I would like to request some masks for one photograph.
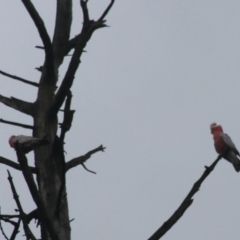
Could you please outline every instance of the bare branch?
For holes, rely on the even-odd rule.
[[[14,198],[20,214],[21,219],[23,222],[23,226],[25,234],[33,240],[37,240],[31,231],[27,223],[27,221],[25,213],[24,214],[23,209],[20,202],[19,197],[17,193],[14,185],[12,179],[12,177],[9,171],[7,169],[8,175],[8,179],[10,183],[13,195]]]
[[[26,157],[21,147],[17,141],[16,143],[16,149],[18,160],[22,168],[23,175],[25,179],[33,199],[36,204],[39,211],[39,215],[41,222],[46,228],[51,238],[55,240],[59,240],[59,237],[55,229],[47,211],[45,207],[36,185],[32,174],[28,165],[28,162]]]
[[[43,72],[43,66],[39,66],[41,67],[36,67],[35,69],[40,72]]]
[[[34,129],[34,127],[30,125],[23,124],[15,122],[9,121],[3,120],[5,119],[0,119],[0,122],[7,124],[21,127],[29,129]]]
[[[56,115],[63,103],[72,85],[75,75],[76,72],[80,63],[80,61],[79,59],[82,53],[83,47],[84,49],[85,43],[80,41],[79,42],[79,43],[75,50],[73,55],[72,57],[66,73],[63,80],[61,85],[58,90],[53,100],[52,106],[50,108],[49,112],[50,116],[56,116]]]
[[[12,233],[10,240],[15,240],[16,239],[16,235],[19,233],[19,229],[21,221],[20,217]]]
[[[80,156],[71,160],[66,163],[66,172],[70,169],[84,163],[85,162],[95,153],[100,151],[104,152],[105,149],[106,148],[101,145],[100,146],[90,151],[84,155],[82,156]]]
[[[15,227],[17,224],[15,221],[9,219],[16,218],[20,218],[20,215],[0,215],[0,219],[5,222],[9,223]]]
[[[6,240],[10,240],[5,233],[2,226],[1,221],[0,219],[0,229],[2,233],[2,234]]]
[[[217,159],[213,162],[211,166],[207,167],[206,165],[205,168],[206,168],[204,172],[200,178],[195,182],[192,188],[184,200],[179,207],[169,219],[151,236],[148,240],[157,240],[161,238],[182,216],[188,208],[193,202],[193,201],[192,197],[197,193],[201,186],[201,185],[203,182],[214,169],[216,165],[225,153],[225,151],[223,154],[219,155]]]
[[[102,15],[98,20],[99,21],[103,21],[106,16],[112,7],[115,1],[116,0],[111,0],[110,4],[109,5],[106,9]]]
[[[90,170],[86,167],[84,163],[81,164],[85,170],[94,174],[96,174],[96,172]]]
[[[37,46],[39,45],[35,46],[35,48],[41,49],[44,50],[44,47],[42,46]]]
[[[1,221],[0,219],[0,229],[2,233],[2,234],[6,240],[10,240],[9,239],[5,233],[2,226]],[[0,211],[0,213],[1,213],[1,212]]]
[[[11,75],[5,72],[1,71],[0,70],[0,74],[1,74],[10,78],[20,81],[33,86],[38,87],[39,85],[40,84],[27,80],[22,78],[14,75]]]
[[[52,45],[51,40],[49,36],[45,27],[44,23],[39,14],[30,0],[22,0],[23,3],[28,12],[32,19],[38,31],[44,46],[46,56],[46,60],[45,65],[48,71],[50,71],[53,69],[53,65],[54,57]]]
[[[15,218],[19,218],[20,217],[19,213],[18,215],[14,214],[16,215],[1,214],[0,215],[0,219],[2,220]]]
[[[13,168],[17,170],[23,171],[22,170],[21,166],[17,163],[14,162],[10,160],[0,156],[0,163],[4,164]],[[32,173],[35,174],[37,173],[37,171],[35,167],[29,167]]]
[[[75,220],[74,218],[70,220],[62,225],[63,226]]]
[[[76,46],[75,43],[71,46],[75,45],[75,49],[67,70],[60,87],[53,100],[52,107],[51,105],[49,113],[51,117],[55,117],[57,113],[62,105],[73,83],[75,76],[75,74],[79,66],[80,62],[80,58],[87,43],[90,39],[94,31],[99,28],[106,27],[105,20],[101,20],[102,16],[99,21],[92,21],[94,20],[89,21],[89,17],[88,13],[87,4],[88,1],[84,0],[81,0],[80,3],[81,3],[84,19],[83,25],[81,33],[78,37],[74,38],[76,39]],[[105,17],[107,13],[110,9],[107,8],[103,14]],[[108,6],[112,6],[113,3],[112,3]],[[69,51],[69,44],[67,50]]]
[[[27,215],[27,219],[28,225],[33,219],[38,220],[39,223],[39,216],[38,209],[35,209],[28,214]]]
[[[8,98],[4,96],[0,95],[0,102],[1,102],[7,106],[8,106],[17,110],[28,115],[32,116],[33,114],[33,104],[28,102],[23,101],[12,97],[10,98]]]
[[[16,239],[16,235],[19,233],[19,229],[21,221],[21,219],[20,215],[5,215],[1,214],[0,217],[0,219],[4,221],[5,222],[12,224],[14,227],[14,229],[10,238],[10,240],[14,240]],[[9,220],[13,218],[18,218],[18,222],[15,222],[11,220]]]

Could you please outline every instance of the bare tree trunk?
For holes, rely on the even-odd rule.
[[[83,26],[81,32],[76,35],[73,39],[70,39],[70,35],[72,20],[72,0],[57,0],[57,6],[55,28],[52,41],[39,14],[30,0],[21,0],[32,19],[42,40],[43,46],[37,46],[45,51],[45,58],[43,66],[37,68],[41,73],[40,81],[37,83],[0,71],[0,74],[33,86],[38,87],[38,93],[35,103],[30,103],[14,98],[8,98],[0,95],[0,102],[19,111],[32,117],[34,124],[31,126],[24,124],[0,119],[1,122],[30,129],[33,129],[33,137],[38,138],[46,137],[49,144],[45,145],[40,148],[34,149],[35,161],[35,167],[30,168],[22,146],[18,141],[15,147],[17,154],[19,164],[7,159],[0,157],[0,162],[12,167],[22,172],[28,186],[33,199],[37,206],[37,209],[28,214],[25,214],[17,195],[10,173],[9,178],[14,197],[20,210],[19,221],[15,226],[11,239],[15,239],[19,229],[20,221],[22,221],[24,226],[24,231],[27,239],[36,239],[32,233],[28,225],[33,218],[38,218],[41,228],[41,239],[46,240],[70,240],[71,231],[69,217],[65,180],[65,172],[81,163],[88,172],[84,163],[93,154],[99,151],[105,151],[102,145],[83,156],[77,157],[66,163],[64,152],[64,140],[66,132],[70,130],[74,112],[71,108],[71,89],[76,72],[80,64],[80,59],[83,52],[94,31],[105,26],[105,18],[115,1],[112,0],[98,20],[90,20],[88,11],[87,0],[80,0],[80,4],[83,14]],[[73,53],[68,68],[63,79],[58,80],[58,70],[65,57],[73,49]],[[65,101],[64,116],[63,123],[61,123],[61,134],[57,135],[58,126],[58,114]],[[33,174],[37,174],[37,183],[34,182]]]

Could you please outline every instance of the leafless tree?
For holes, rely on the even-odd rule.
[[[35,102],[28,102],[12,97],[10,98],[0,95],[0,102],[33,118],[33,126],[22,123],[0,119],[0,122],[10,124],[21,127],[32,129],[32,136],[38,138],[46,136],[49,144],[41,147],[34,150],[35,162],[35,167],[29,167],[27,159],[20,143],[16,142],[16,151],[18,163],[0,156],[0,163],[7,165],[22,172],[25,179],[33,200],[38,207],[29,213],[25,213],[20,201],[12,178],[9,171],[9,181],[18,210],[18,214],[12,215],[0,215],[1,220],[13,225],[13,230],[12,235],[8,237],[4,232],[2,225],[0,225],[0,229],[6,239],[15,239],[19,231],[20,223],[22,224],[26,239],[36,239],[31,230],[29,224],[33,219],[37,219],[41,230],[41,239],[48,240],[70,240],[70,222],[68,210],[68,205],[65,182],[65,175],[68,170],[81,164],[85,169],[89,171],[83,163],[93,154],[100,151],[104,151],[104,147],[101,145],[82,156],[77,157],[69,161],[65,161],[64,142],[66,132],[70,130],[74,114],[74,110],[71,109],[71,89],[77,69],[78,69],[81,61],[81,57],[88,42],[91,38],[95,30],[106,27],[106,16],[114,4],[114,0],[109,0],[109,4],[100,17],[96,20],[89,19],[88,0],[80,0],[80,5],[83,15],[83,22],[81,32],[77,34],[74,38],[70,39],[70,33],[72,22],[72,0],[57,0],[56,19],[54,32],[52,40],[47,31],[43,20],[31,1],[32,0],[21,0],[35,25],[41,39],[43,46],[36,46],[45,52],[45,58],[42,66],[36,69],[40,71],[41,75],[38,83],[1,71],[0,74],[33,86],[38,88],[38,90]],[[73,51],[70,62],[64,75],[63,79],[58,79],[58,70],[67,55],[69,56],[69,51]],[[58,113],[63,110],[63,122],[58,124]],[[57,132],[59,125],[61,129],[59,136],[57,136]],[[37,180],[33,179],[35,174]]]
[[[65,177],[66,172],[72,168],[81,165],[89,172],[96,173],[86,168],[84,163],[94,154],[105,149],[102,145],[90,151],[84,155],[80,156],[68,161],[65,160],[64,142],[66,133],[70,130],[74,115],[74,110],[71,109],[71,100],[72,98],[71,89],[77,69],[79,68],[81,56],[87,44],[95,30],[106,27],[106,16],[114,4],[114,0],[111,1],[97,21],[89,19],[88,4],[88,0],[80,0],[80,5],[83,15],[83,23],[81,31],[74,38],[70,39],[70,33],[72,22],[72,0],[57,0],[56,22],[52,41],[45,27],[43,20],[30,0],[21,0],[38,30],[43,46],[35,46],[45,52],[45,60],[41,67],[36,68],[41,74],[40,79],[38,83],[1,71],[1,75],[20,81],[38,88],[37,98],[35,102],[26,102],[13,97],[10,98],[0,95],[0,102],[33,118],[33,126],[22,123],[1,119],[0,122],[26,128],[31,129],[33,137],[40,138],[47,136],[48,144],[34,150],[35,160],[35,166],[29,166],[24,150],[20,142],[16,142],[15,146],[18,163],[0,156],[0,163],[7,165],[14,169],[21,171],[25,179],[33,200],[37,207],[29,213],[25,213],[21,203],[10,172],[8,170],[8,178],[10,185],[17,207],[17,214],[12,215],[8,214],[0,214],[0,230],[5,239],[13,240],[16,239],[21,223],[27,240],[37,240],[30,228],[29,224],[32,220],[36,219],[41,231],[41,239],[46,240],[71,240],[70,222],[68,210],[68,204],[66,192]],[[148,240],[158,240],[182,217],[184,213],[193,202],[193,196],[199,189],[202,183],[213,170],[216,165],[223,155],[222,153],[213,163],[210,167],[207,167],[201,177],[197,180],[188,194],[179,207],[174,213]],[[58,79],[58,70],[67,55],[72,58],[71,59],[63,79]],[[6,236],[1,221],[11,224],[13,228],[11,236]],[[63,111],[63,122],[58,124],[58,112]],[[58,137],[57,132],[59,125],[61,130]],[[74,51],[72,55],[68,55],[70,51]]]

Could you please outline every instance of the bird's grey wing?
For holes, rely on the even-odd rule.
[[[16,141],[17,141],[22,144],[23,143],[28,143],[32,141],[32,137],[28,136],[20,135],[16,137],[15,140]]]
[[[231,139],[228,135],[229,134],[224,133],[220,133],[222,134],[220,135],[223,140],[230,149],[234,152],[239,155],[239,152],[235,145]]]

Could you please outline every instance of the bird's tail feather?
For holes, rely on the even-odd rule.
[[[229,151],[226,157],[228,159],[226,160],[232,161],[230,162],[234,165],[233,166],[238,173],[240,170],[240,161],[236,154],[234,152],[230,151]]]

